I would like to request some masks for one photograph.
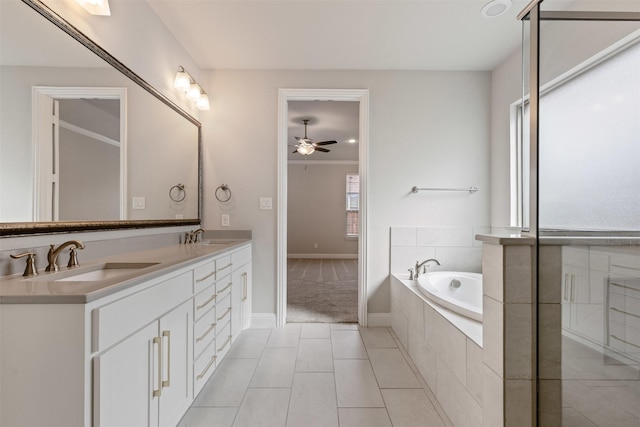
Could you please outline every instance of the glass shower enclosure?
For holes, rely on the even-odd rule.
[[[521,222],[525,231],[536,238],[537,330],[537,423],[541,426],[640,426],[640,2],[573,2],[576,8],[591,6],[590,10],[553,10],[554,2],[535,0],[520,14],[523,24],[523,100],[520,108]]]

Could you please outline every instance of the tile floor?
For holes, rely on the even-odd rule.
[[[354,324],[335,324],[291,323],[282,328],[246,330],[241,334],[182,420],[178,427],[414,427],[436,427],[452,425],[406,353],[391,330],[386,328],[360,328]]]

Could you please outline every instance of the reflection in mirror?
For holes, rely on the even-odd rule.
[[[57,16],[34,0],[1,0],[0,5],[0,192],[0,231],[6,235],[14,225],[24,231],[30,221],[93,222],[120,222],[123,227],[136,222],[164,221],[177,225],[196,223],[199,218],[199,123],[123,66],[117,70],[49,21],[26,3],[34,4],[58,20]],[[177,202],[171,199],[169,190],[178,184],[184,185],[184,199]],[[60,19],[66,31],[73,28]],[[46,104],[40,104],[40,97],[47,98]],[[100,53],[117,64],[107,53]],[[51,132],[53,121],[59,124]],[[54,119],[54,111],[61,116]]]

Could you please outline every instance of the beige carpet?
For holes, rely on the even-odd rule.
[[[287,322],[344,323],[356,323],[358,319],[357,259],[288,259]]]

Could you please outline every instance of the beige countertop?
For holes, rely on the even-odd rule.
[[[61,267],[58,272],[41,272],[37,276],[25,277],[21,275],[5,276],[0,278],[0,304],[84,304],[137,285],[143,282],[163,275],[174,269],[187,267],[204,259],[242,246],[251,241],[246,239],[229,240],[223,239],[218,242],[209,239],[207,244],[200,243],[175,245],[107,257],[90,261],[73,268]],[[60,279],[95,270],[106,263],[130,263],[153,264],[146,267],[132,270],[102,280],[78,281],[70,280],[60,281]]]

